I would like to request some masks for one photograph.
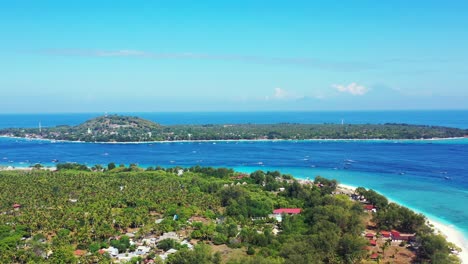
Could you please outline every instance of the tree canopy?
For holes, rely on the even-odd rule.
[[[346,196],[334,194],[338,182],[317,176],[314,184],[301,184],[289,175],[284,175],[279,172],[257,172],[247,175],[223,168],[185,168],[184,175],[178,175],[178,168],[144,170],[137,167],[123,169],[110,164],[107,170],[85,170],[80,164],[64,165],[58,171],[0,171],[0,263],[72,263],[111,262],[109,256],[100,254],[99,249],[112,246],[123,252],[134,250],[126,233],[130,230],[137,230],[136,237],[173,231],[184,233],[187,239],[196,239],[199,243],[191,250],[170,239],[160,241],[157,247],[163,250],[174,248],[180,251],[169,256],[167,263],[357,263],[368,258],[365,248],[368,242],[362,236],[365,215],[361,205]],[[418,256],[422,261],[451,260],[449,245],[444,239],[434,235],[424,223],[424,217],[398,205],[381,203],[382,210],[374,216],[379,228],[396,228],[403,231],[416,232],[421,251]],[[241,257],[223,258],[209,245],[224,245],[244,252]],[[302,208],[301,213],[296,215],[283,215],[281,223],[268,216],[277,208]],[[364,189],[365,193],[376,203],[384,200],[375,193]],[[83,256],[74,256],[73,251],[79,249],[90,253]]]

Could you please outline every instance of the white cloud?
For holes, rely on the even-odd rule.
[[[357,83],[354,82],[347,85],[335,84],[332,85],[332,89],[333,88],[340,92],[344,93],[348,93],[353,95],[357,95],[361,96],[365,94],[369,91],[369,89],[362,85],[357,84]]]
[[[266,101],[271,100],[291,100],[301,98],[293,92],[291,92],[281,88],[275,88],[274,91],[273,95],[269,95],[265,96],[265,99]]]
[[[128,56],[144,56],[148,54],[144,52],[136,50],[118,50],[114,51],[97,51],[95,54],[95,56],[109,57]]]
[[[324,60],[320,60],[303,56],[295,57],[267,57],[255,55],[223,54],[211,54],[186,52],[164,53],[141,50],[124,49],[110,50],[82,49],[47,49],[43,50],[34,51],[42,54],[66,56],[103,57],[128,57],[159,60],[166,59],[208,60],[221,61],[238,61],[248,63],[271,65],[290,65],[294,66],[316,68],[321,70],[338,71],[353,71],[373,69],[376,66],[357,62],[339,62]]]
[[[288,97],[288,92],[281,88],[275,88],[274,97],[276,99],[283,99]]]

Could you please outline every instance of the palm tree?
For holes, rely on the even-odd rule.
[[[381,247],[383,254],[382,254],[385,258],[385,250],[389,247],[391,246],[391,240],[389,239],[385,241],[385,242]]]

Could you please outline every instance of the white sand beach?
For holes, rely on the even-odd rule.
[[[20,170],[23,171],[31,171],[35,168],[29,167],[24,167],[6,166],[0,166],[0,171],[16,171]],[[56,167],[42,167],[41,170],[45,170],[54,171],[56,170]]]
[[[468,264],[468,242],[464,235],[453,226],[451,225],[444,224],[426,215],[427,214],[421,213],[425,215],[429,224],[432,225],[436,233],[440,234],[446,238],[446,240],[456,245],[463,250],[458,255],[461,260],[463,264]],[[339,188],[350,191],[354,191],[357,187],[344,184],[339,184]],[[411,208],[409,208],[415,212],[422,213]],[[397,203],[396,202],[389,199],[390,203],[391,202]]]
[[[467,264],[468,262],[468,242],[461,232],[460,232],[450,225],[443,224],[435,220],[428,217],[428,221],[434,228],[437,233],[439,233],[445,237],[447,241],[448,241],[453,243],[462,249],[462,253],[461,251],[458,256],[463,261],[461,262]]]
[[[380,139],[372,138],[354,139],[350,138],[336,139],[331,138],[325,139],[266,139],[262,138],[256,139],[225,139],[217,140],[219,139],[196,140],[171,140],[149,141],[140,141],[118,142],[93,142],[66,140],[60,140],[43,138],[31,137],[18,137],[6,135],[0,135],[0,138],[6,138],[36,141],[40,141],[58,143],[56,142],[67,143],[74,143],[97,144],[155,144],[162,143],[160,144],[171,143],[198,143],[229,142],[296,142],[308,142],[306,141],[315,142],[363,142],[367,141],[372,142],[424,142],[429,141],[436,142],[440,141],[441,142],[455,140],[468,140],[468,137],[452,137],[442,138],[400,139]]]

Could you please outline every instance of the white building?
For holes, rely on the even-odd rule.
[[[146,246],[138,246],[135,252],[136,255],[141,255],[148,254],[150,252],[151,248]]]
[[[191,250],[193,250],[194,246],[186,240],[185,240],[181,242],[181,245],[187,245],[187,248]]]
[[[159,242],[165,239],[173,239],[177,241],[180,241],[180,239],[178,235],[174,232],[168,232],[166,233],[165,233],[161,236],[158,238],[158,242]]]
[[[161,259],[165,261],[170,254],[173,254],[177,252],[179,250],[173,249],[169,249],[168,251],[163,254],[159,255],[161,258]]]
[[[107,249],[106,250],[111,256],[115,257],[119,254],[119,250],[118,249],[111,246],[112,247],[110,247]]]

